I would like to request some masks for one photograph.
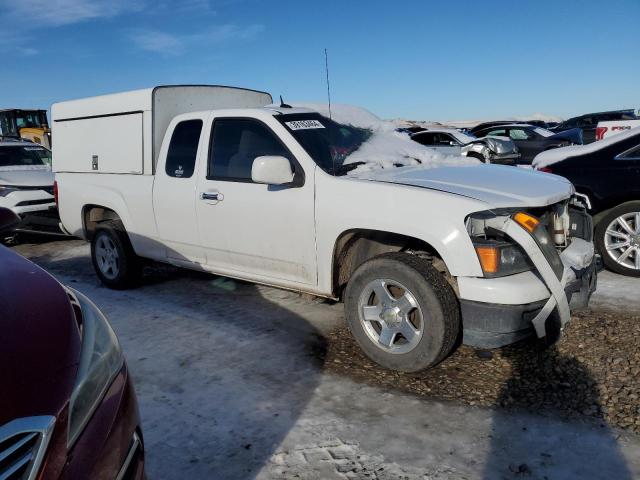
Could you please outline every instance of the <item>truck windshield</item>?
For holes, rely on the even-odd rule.
[[[15,146],[0,146],[0,168],[6,167],[27,166],[51,166],[51,152],[45,148],[36,145],[32,146],[23,146],[17,145]]]
[[[289,131],[318,165],[326,172],[333,175],[344,175],[358,166],[361,163],[346,163],[347,158],[361,146],[373,133],[369,130],[338,123],[318,113],[297,113],[293,114],[277,115],[276,117]]]

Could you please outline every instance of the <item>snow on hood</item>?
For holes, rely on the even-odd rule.
[[[485,202],[495,208],[544,206],[552,204],[570,197],[575,191],[571,183],[565,178],[528,169],[515,168],[511,166],[480,164],[480,165],[452,168],[446,167],[435,169],[428,169],[420,167],[360,172],[352,176],[361,180],[378,181],[426,188],[461,195]]]
[[[367,110],[363,108],[350,105],[331,104],[331,118],[336,122],[372,131],[372,136],[355,151],[348,156],[344,163],[349,164],[360,162],[364,162],[349,174],[382,169],[392,169],[398,166],[420,166],[424,168],[432,168],[446,166],[464,166],[481,164],[479,160],[463,156],[447,155],[424,146],[410,139],[408,134],[396,131],[399,125],[396,121],[383,120]],[[316,111],[329,118],[328,104],[297,103],[292,106],[307,108]]]
[[[634,136],[640,134],[640,126],[598,141],[585,145],[577,145],[558,148],[545,151],[538,154],[533,160],[532,165],[535,169],[540,169],[565,160],[574,157],[592,153],[621,141]]]

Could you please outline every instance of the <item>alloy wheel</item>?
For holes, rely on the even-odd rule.
[[[604,234],[604,243],[607,254],[615,261],[622,266],[634,270],[640,270],[640,212],[630,212],[622,215],[613,220],[608,226]]]
[[[120,269],[120,267],[118,251],[115,244],[112,239],[105,235],[100,235],[96,242],[95,253],[98,266],[101,272],[107,279],[112,280],[118,276]]]
[[[394,280],[386,279],[376,279],[369,283],[363,290],[359,299],[358,310],[361,323],[369,339],[378,347],[387,352],[395,354],[402,354],[407,353],[414,349],[420,341],[424,333],[424,316],[414,294],[402,284]]]

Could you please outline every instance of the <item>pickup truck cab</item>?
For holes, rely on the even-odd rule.
[[[358,126],[352,115],[323,114],[310,109],[271,105],[269,94],[227,87],[161,87],[62,103],[53,105],[54,163],[62,224],[70,233],[91,241],[94,267],[103,284],[113,288],[129,287],[139,280],[143,258],[345,301],[347,325],[367,355],[385,367],[412,372],[434,365],[446,357],[460,340],[483,349],[505,345],[534,334],[553,341],[570,318],[569,300],[585,304],[595,287],[596,272],[590,220],[568,180],[537,172],[485,164],[463,157],[448,157],[420,145],[378,120]]]

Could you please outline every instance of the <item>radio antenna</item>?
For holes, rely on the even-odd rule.
[[[324,50],[325,58],[326,82],[327,84],[328,108],[329,110],[329,118],[332,119],[331,108],[330,84],[329,78],[328,59],[328,55],[326,47]]]

